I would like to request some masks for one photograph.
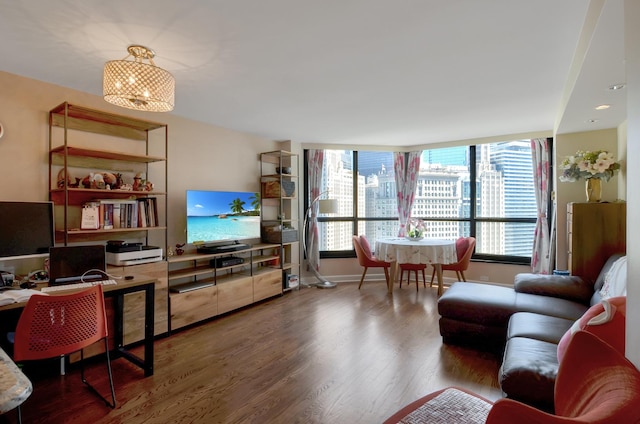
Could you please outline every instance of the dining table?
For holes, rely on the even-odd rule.
[[[412,264],[423,264],[432,265],[436,272],[438,287],[438,297],[443,293],[442,264],[449,264],[457,262],[456,240],[442,239],[425,237],[420,239],[403,237],[389,237],[376,239],[374,252],[377,259],[391,263],[391,272],[389,277],[388,288],[389,293],[392,293],[393,287],[398,270],[399,264],[409,263]]]

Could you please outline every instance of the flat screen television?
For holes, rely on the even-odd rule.
[[[260,238],[260,193],[253,192],[211,191],[190,190],[186,191],[187,243],[201,242],[207,244],[222,242]]]
[[[0,258],[20,257],[32,255],[45,255],[49,253],[49,248],[54,246],[55,241],[54,228],[54,207],[52,202],[24,202],[0,201]]]

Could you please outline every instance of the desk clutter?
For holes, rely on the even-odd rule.
[[[37,294],[46,294],[39,291],[40,290],[28,289],[8,288],[0,292],[0,306],[8,305],[10,304],[27,302],[32,295]]]

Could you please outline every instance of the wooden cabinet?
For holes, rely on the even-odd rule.
[[[118,267],[112,266],[108,266],[108,272],[113,275],[122,276],[133,276],[144,275],[155,279],[154,310],[154,335],[160,335],[168,333],[168,294],[167,261],[161,261],[145,264]],[[124,295],[124,343],[129,344],[143,340],[144,336],[144,321],[145,317],[144,310],[145,301],[143,292],[138,292]]]
[[[626,253],[626,203],[621,202],[613,203],[569,203],[567,207],[567,230],[568,264],[570,273],[589,281],[594,282],[607,259],[614,253]]]
[[[290,152],[279,150],[261,153],[260,157],[261,163],[261,233],[262,241],[266,243],[278,243],[281,251],[282,260],[280,267],[284,274],[299,274],[299,237],[300,221],[298,217],[299,209],[299,196],[300,190],[298,178],[299,172],[299,155]],[[282,280],[284,291],[289,290],[287,280]]]
[[[249,248],[235,252],[208,254],[190,253],[169,258],[169,271],[170,329],[177,329],[251,304],[275,296],[282,294],[282,272],[280,268],[280,245],[269,243],[255,245]],[[243,262],[235,264],[217,264],[218,259],[241,258]]]

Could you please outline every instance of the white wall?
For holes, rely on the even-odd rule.
[[[636,326],[640,321],[640,288],[640,225],[636,219],[640,214],[640,166],[636,166],[640,161],[640,27],[638,23],[640,19],[640,3],[636,0],[625,0],[625,48],[627,83],[627,182],[627,209],[628,222],[627,227],[628,282],[628,299],[626,337],[627,356],[636,366],[640,368],[640,332]]]

